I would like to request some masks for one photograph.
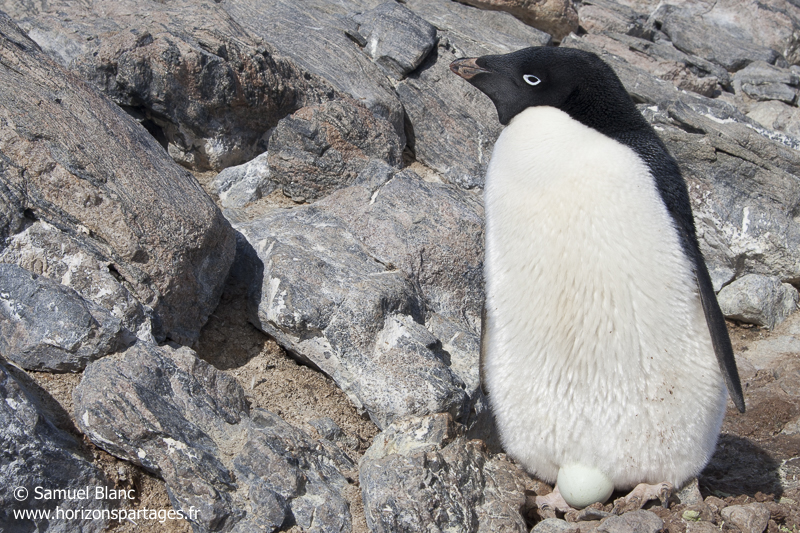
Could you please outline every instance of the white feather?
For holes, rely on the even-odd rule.
[[[675,227],[657,191],[650,170],[631,149],[570,118],[566,113],[551,107],[533,107],[517,115],[498,138],[487,173],[485,193],[486,231],[487,352],[483,362],[487,388],[506,451],[534,474],[547,481],[555,481],[560,465],[576,463],[601,469],[619,490],[642,482],[679,484],[700,472],[713,453],[728,397],[714,353],[691,266],[680,246]]]

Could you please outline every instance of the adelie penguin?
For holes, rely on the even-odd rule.
[[[593,54],[575,49],[540,47],[508,54],[456,60],[450,68],[484,93],[493,101],[504,129],[495,144],[485,183],[486,242],[485,269],[486,297],[481,356],[482,377],[505,450],[535,476],[557,485],[553,494],[538,500],[541,505],[582,507],[608,498],[614,490],[634,489],[626,501],[661,498],[700,472],[714,451],[727,402],[726,386],[737,408],[744,412],[744,400],[728,334],[697,240],[687,188],[675,160],[640,113],[612,69]]]

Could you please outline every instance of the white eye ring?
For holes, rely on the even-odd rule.
[[[523,80],[528,84],[532,86],[538,85],[542,81],[537,77],[533,75],[527,74],[523,76]]]

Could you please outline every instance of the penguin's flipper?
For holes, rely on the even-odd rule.
[[[695,272],[702,304],[716,356],[727,386],[728,391],[736,407],[742,413],[746,412],[743,393],[730,339],[724,317],[718,304],[711,279],[702,257],[698,254],[695,263]]]

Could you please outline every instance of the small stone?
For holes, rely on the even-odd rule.
[[[772,329],[783,321],[796,310],[800,299],[798,292],[791,284],[783,283],[775,276],[767,276],[756,274],[749,274],[738,279],[722,289],[718,295],[718,300],[723,313],[727,318],[754,324]]]
[[[237,208],[268,195],[276,188],[276,184],[270,180],[270,171],[268,161],[268,152],[265,152],[245,164],[227,168],[221,171],[214,179],[210,185],[216,190],[222,205],[227,208]]]
[[[695,522],[700,520],[700,512],[695,510],[687,509],[682,513],[682,517],[684,520],[691,521]]]
[[[321,437],[335,442],[343,434],[341,429],[332,418],[328,417],[316,419],[309,421],[309,424],[316,429],[318,433]]]
[[[770,517],[770,510],[762,503],[752,503],[744,505],[734,505],[726,507],[721,510],[721,515],[724,520],[731,523],[738,528],[744,533],[763,533],[767,527]]]
[[[611,516],[611,513],[602,510],[602,503],[596,503],[589,506],[576,512],[572,511],[565,514],[565,519],[569,522],[581,522],[598,521]]]
[[[532,533],[561,533],[583,531],[583,528],[577,524],[568,522],[564,520],[556,518],[546,518],[535,525],[531,532]]]
[[[672,495],[678,500],[679,503],[686,505],[694,505],[703,503],[703,499],[699,489],[698,478],[692,478],[692,479]]]
[[[651,511],[643,510],[636,510],[617,516],[612,516],[603,521],[597,529],[598,532],[607,533],[657,533],[663,528],[664,524],[661,518]]]

